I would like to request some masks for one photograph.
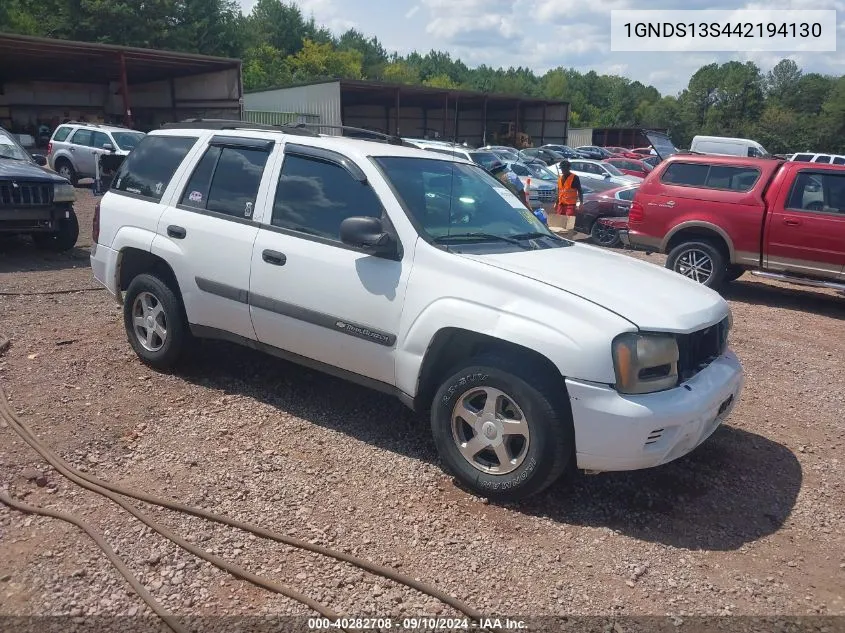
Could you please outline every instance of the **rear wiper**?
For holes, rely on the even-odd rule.
[[[474,239],[501,241],[513,244],[525,249],[530,248],[518,240],[510,237],[480,232],[467,232],[465,233],[456,233],[440,236],[432,240],[436,243],[440,243],[453,240]]]

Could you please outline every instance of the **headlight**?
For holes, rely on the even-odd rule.
[[[626,333],[618,336],[613,340],[612,349],[616,379],[616,388],[619,392],[629,394],[641,394],[664,390],[675,387],[678,382],[678,367],[679,351],[676,339],[673,335]]]
[[[53,202],[71,202],[75,201],[75,190],[73,185],[56,183],[54,186]]]

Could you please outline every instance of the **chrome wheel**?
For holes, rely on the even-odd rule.
[[[528,452],[530,435],[528,422],[519,406],[506,393],[494,388],[482,387],[469,390],[459,397],[452,412],[452,436],[461,455],[475,468],[485,473],[499,475],[510,473],[521,465]]]
[[[706,252],[698,249],[690,249],[682,253],[677,259],[674,266],[674,270],[679,273],[694,280],[699,283],[706,284],[713,275],[714,267],[712,259]]]
[[[164,346],[167,336],[167,323],[163,305],[154,294],[145,291],[140,293],[135,299],[132,310],[133,326],[134,333],[140,345],[147,351],[156,352]]]

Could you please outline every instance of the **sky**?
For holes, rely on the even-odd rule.
[[[690,76],[700,67],[708,63],[734,60],[755,62],[766,72],[783,57],[793,58],[805,72],[845,75],[845,0],[710,0],[651,0],[646,3],[641,0],[297,0],[304,14],[338,34],[349,28],[355,28],[368,36],[376,36],[387,50],[406,54],[415,50],[423,54],[432,49],[446,51],[472,68],[484,64],[495,67],[529,67],[538,75],[558,66],[573,67],[582,72],[593,70],[600,74],[616,74],[654,86],[664,94],[675,95],[686,86]],[[610,52],[610,9],[637,9],[642,8],[666,10],[689,9],[837,9],[837,52],[766,53],[654,52]],[[239,0],[245,12],[250,10],[255,0]]]

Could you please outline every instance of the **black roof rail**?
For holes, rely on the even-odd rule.
[[[299,129],[298,126],[290,125],[281,125],[254,123],[249,121],[222,119],[209,119],[196,118],[162,124],[160,129],[195,129],[218,130],[258,130],[282,132],[293,135],[315,137],[320,135],[307,129]]]
[[[399,145],[409,147],[417,147],[399,136],[362,128],[342,125],[311,123],[298,123],[292,125],[297,128],[306,129],[316,128],[319,129],[325,128],[330,129],[338,129],[347,132],[352,132],[356,134],[363,134],[372,138],[349,135],[355,138],[361,138],[361,140],[366,140],[379,142],[383,142],[394,145]]]

